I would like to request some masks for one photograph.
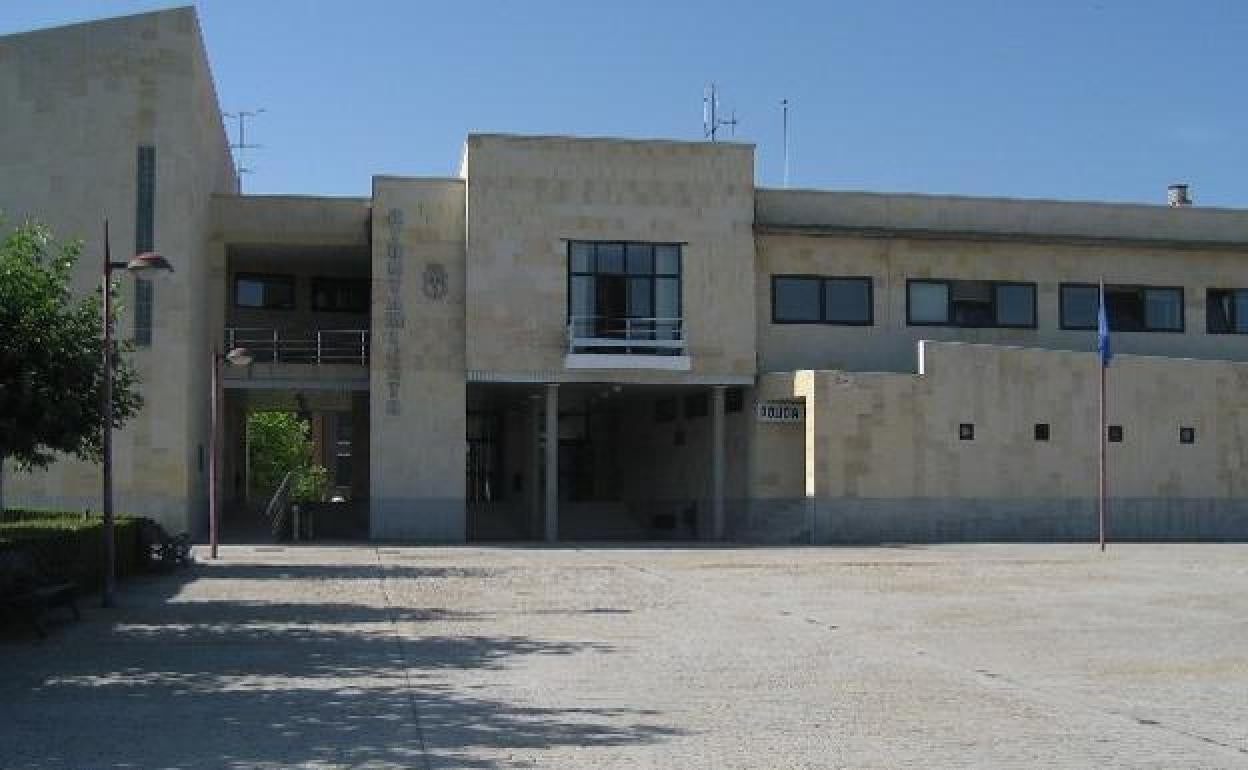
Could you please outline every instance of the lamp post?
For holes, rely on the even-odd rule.
[[[246,366],[252,363],[253,357],[249,351],[241,347],[235,347],[222,356],[218,349],[213,349],[211,365],[211,375],[210,420],[211,418],[209,457],[209,525],[210,559],[218,559],[219,529],[217,462],[220,427],[219,404],[221,400],[222,374],[222,364],[227,363],[237,366]]]
[[[103,418],[101,441],[102,459],[102,492],[103,534],[105,542],[105,569],[102,606],[111,608],[115,604],[116,562],[114,531],[111,438],[113,424],[112,393],[113,359],[111,285],[111,274],[114,269],[124,269],[134,274],[147,273],[153,271],[173,271],[172,265],[162,256],[152,252],[138,254],[127,262],[112,262],[111,256],[108,219],[104,220],[104,250],[102,283],[103,327],[103,370],[101,394]]]

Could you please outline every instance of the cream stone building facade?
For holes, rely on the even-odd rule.
[[[133,340],[147,406],[119,435],[116,449],[118,509],[158,516],[175,528],[204,531],[207,509],[210,363],[216,351],[243,345],[256,362],[225,373],[219,492],[236,523],[263,504],[249,485],[244,422],[255,410],[290,410],[309,417],[339,498],[317,514],[326,532],[412,541],[618,539],[824,542],[955,539],[1079,539],[1095,534],[1097,446],[1096,284],[1105,281],[1116,357],[1109,371],[1111,534],[1124,538],[1248,538],[1248,212],[1188,206],[1060,202],[758,188],[749,144],[471,134],[454,178],[374,176],[370,197],[240,196],[194,11],[178,9],[0,38],[0,178],[0,207],[10,222],[33,217],[86,244],[76,288],[92,290],[104,217],[111,222],[115,250],[155,248],[176,264],[176,273],[158,285],[122,279],[122,332]],[[5,504],[98,509],[99,468],[67,459],[40,473],[3,469]]]

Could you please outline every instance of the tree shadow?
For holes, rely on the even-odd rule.
[[[233,564],[123,582],[120,610],[89,608],[83,623],[61,625],[44,644],[0,640],[0,735],[0,764],[7,768],[185,768],[328,766],[407,767],[518,767],[509,750],[642,745],[661,742],[685,733],[662,723],[661,713],[646,709],[536,705],[510,700],[489,688],[476,672],[501,671],[542,656],[605,656],[615,652],[610,645],[586,641],[547,640],[525,635],[447,634],[445,623],[488,621],[488,615],[441,607],[392,607],[379,601],[380,591],[355,593],[326,602],[269,601],[232,596],[229,589],[186,592],[189,582],[276,576],[286,565]],[[297,565],[303,577],[356,577],[340,565]],[[387,581],[405,567],[385,566]],[[425,633],[421,626],[436,622],[440,633]]]

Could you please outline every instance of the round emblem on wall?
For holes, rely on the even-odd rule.
[[[438,263],[430,263],[423,272],[423,292],[428,299],[435,300],[441,300],[446,296],[448,289],[448,275],[444,266]]]

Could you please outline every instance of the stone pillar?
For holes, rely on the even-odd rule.
[[[558,538],[558,459],[559,441],[558,384],[546,384],[545,394],[545,541],[554,543]]]
[[[541,451],[541,395],[534,393],[529,396],[527,403],[526,421],[525,426],[527,434],[526,451],[526,482],[525,487],[527,502],[529,526],[528,537],[539,538],[544,536],[542,520],[542,509],[543,493],[539,484],[543,459]]]
[[[725,401],[726,387],[721,385],[712,386],[710,403],[711,419],[711,494],[712,536],[714,540],[722,540],[725,535],[724,489],[725,485]]]

